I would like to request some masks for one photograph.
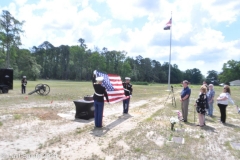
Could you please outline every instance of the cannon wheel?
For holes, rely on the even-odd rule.
[[[45,86],[43,88],[39,90],[39,94],[41,95],[45,95],[44,96],[48,94],[50,91],[50,87],[46,84],[42,84]]]
[[[39,84],[37,86],[36,84],[35,90],[38,90],[36,89],[41,88],[39,91],[36,92],[40,95],[46,95],[50,92],[50,88],[47,84]],[[42,88],[42,85],[45,87]]]

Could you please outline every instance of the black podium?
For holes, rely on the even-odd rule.
[[[84,98],[84,100],[77,100],[73,101],[75,105],[76,109],[76,111],[75,118],[78,119],[83,119],[87,120],[91,118],[94,118],[94,102],[93,100]]]
[[[13,69],[0,69],[0,93],[8,93],[9,89],[13,89]]]

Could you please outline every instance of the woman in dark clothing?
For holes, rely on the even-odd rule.
[[[199,125],[197,125],[201,127],[204,126],[205,120],[204,115],[205,117],[206,109],[208,104],[207,103],[207,96],[206,94],[207,90],[206,86],[203,85],[202,87],[201,85],[200,92],[198,99],[197,98],[195,106],[197,106],[196,109],[198,113],[199,121]]]
[[[96,79],[94,74],[93,76],[93,84],[94,90],[95,92],[93,97],[95,110],[94,109],[95,126],[98,127],[102,127],[103,112],[104,108],[104,95],[106,98],[107,102],[109,102],[108,96],[106,91],[105,87],[104,87],[101,85],[103,80],[103,77],[97,77]]]

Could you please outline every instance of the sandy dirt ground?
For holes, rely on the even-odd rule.
[[[94,127],[94,120],[75,119],[75,106],[72,101],[56,102],[41,105],[33,103],[20,105],[8,106],[8,114],[1,115],[0,119],[3,123],[0,129],[0,159],[94,159],[104,159],[108,160],[117,159],[179,159],[168,155],[160,154],[161,147],[174,143],[171,139],[168,139],[169,128],[169,124],[164,125],[168,121],[169,116],[160,115],[159,111],[164,110],[164,102],[166,98],[159,98],[153,97],[153,98],[130,103],[130,107],[129,114],[122,114],[122,103],[112,104],[114,105],[105,104],[103,121],[104,127],[99,129]],[[224,130],[234,130],[239,131],[238,126],[223,126],[217,123],[213,122],[208,117],[208,128],[203,131],[189,123],[189,125],[181,124],[177,125],[175,132],[183,137],[190,137],[181,144],[177,144],[178,147],[184,146],[186,150],[188,142],[190,147],[188,151],[193,154],[200,149],[205,150],[199,145],[194,144],[188,141],[203,137],[209,141],[208,145],[202,145],[213,151],[214,156],[209,156],[209,159],[225,159],[234,160],[239,158],[232,155],[230,151],[224,145],[226,138],[230,141],[232,137],[227,137],[227,134]],[[235,124],[239,124],[239,119],[232,118],[231,121]],[[195,159],[205,159],[208,154],[199,156]],[[167,130],[166,137],[164,133],[160,134],[161,130]],[[175,115],[177,109],[170,111]],[[141,145],[145,145],[144,153]],[[233,136],[240,136],[237,132]],[[185,158],[191,160],[191,156]],[[154,148],[160,149],[155,151]],[[145,153],[149,149],[149,153]]]
[[[13,109],[15,114],[17,113],[26,115],[27,116],[16,121],[14,118],[13,114],[4,115],[0,118],[5,122],[0,131],[1,136],[0,147],[1,147],[0,154],[2,159],[15,158],[20,158],[26,156],[34,155],[53,156],[53,158],[62,159],[66,159],[89,158],[93,153],[101,157],[105,157],[104,153],[100,152],[105,143],[106,144],[111,141],[112,138],[119,136],[119,135],[136,127],[137,123],[148,117],[162,107],[161,105],[152,104],[151,111],[140,107],[146,104],[151,100],[143,100],[132,104],[131,105],[130,114],[122,115],[122,104],[118,103],[113,105],[105,104],[103,123],[104,127],[102,129],[94,128],[94,119],[87,120],[79,119],[75,119],[75,111],[73,102],[69,101],[65,102],[56,102],[49,104],[35,105],[34,103],[18,106],[17,105],[8,107]],[[80,138],[74,138],[77,129],[81,132],[87,132]],[[99,145],[100,141],[104,141],[104,144]],[[121,141],[120,144],[125,142]]]

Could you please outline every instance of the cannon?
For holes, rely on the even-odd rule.
[[[38,84],[37,86],[36,84],[35,90],[27,94],[30,95],[36,92],[37,93],[40,95],[46,96],[50,91],[50,87],[46,84]]]

